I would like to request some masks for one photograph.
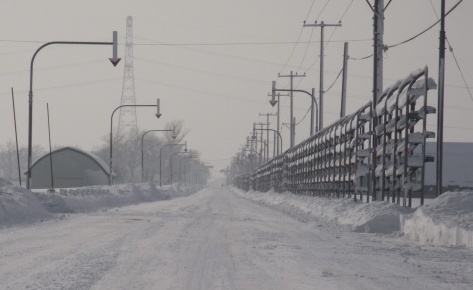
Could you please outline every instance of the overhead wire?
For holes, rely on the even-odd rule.
[[[421,32],[411,37],[410,38],[396,44],[387,46],[387,48],[392,48],[406,43],[411,41],[420,36],[431,29],[432,28],[437,24],[440,22],[440,18],[439,20]],[[463,0],[459,0],[446,14],[445,12],[445,17],[451,13]]]
[[[387,45],[385,46],[385,50],[399,46],[409,42],[424,34],[435,26],[440,22],[440,19],[422,31],[411,37],[405,40],[395,44],[391,45]],[[453,10],[457,8],[460,3],[464,1],[463,0],[459,0],[454,6],[445,13],[445,17],[449,15]],[[370,55],[363,57],[358,58],[350,57],[350,59],[355,60],[364,60],[369,58],[373,56],[373,54],[370,54]]]
[[[285,63],[280,71],[281,72],[283,72],[286,68],[295,51],[296,48],[299,43],[299,41],[303,31],[303,27],[301,27],[298,37],[296,41],[290,54]],[[315,0],[313,0],[311,5],[306,16],[306,20],[308,18],[311,12],[315,2]]]
[[[347,7],[340,18],[339,22],[341,23],[342,20],[350,8],[354,1],[355,0],[352,0]],[[332,38],[335,32],[337,27],[335,27],[335,28],[332,32],[328,40],[324,45],[324,49],[326,49],[329,44],[332,40]],[[334,81],[330,86],[325,92],[328,92],[339,78],[343,69],[342,69]],[[311,65],[307,68],[304,70],[306,71],[310,70],[316,63],[320,58],[320,54]],[[316,20],[316,22],[326,8],[330,1],[331,0],[328,0],[322,10],[319,14]],[[307,116],[310,110],[310,106],[303,118],[295,125],[299,125]],[[300,79],[298,83],[296,86],[300,85],[301,80]]]
[[[329,92],[327,91],[331,91],[330,90],[339,78],[342,72],[343,72],[343,68],[342,68],[335,79],[332,83],[327,90],[324,91],[324,93]]]

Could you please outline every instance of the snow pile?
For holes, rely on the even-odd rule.
[[[382,233],[392,233],[401,229],[400,219],[400,215],[412,213],[412,209],[400,207],[399,205],[385,202],[372,202],[370,203],[356,202],[351,198],[333,199],[295,195],[288,192],[282,193],[278,193],[271,191],[265,193],[252,191],[246,192],[237,189],[233,189],[237,194],[243,197],[277,208],[294,215],[302,214],[307,215],[327,221],[349,226],[353,230],[359,232]]]
[[[32,222],[54,217],[53,213],[65,213],[90,212],[115,207],[146,202],[168,199],[189,195],[198,190],[199,188],[187,188],[177,191],[172,191],[169,185],[158,189],[153,185],[147,183],[137,184],[127,184],[108,186],[95,186],[65,189],[58,189],[52,192],[44,190],[39,190],[31,191],[19,186],[14,185],[6,180],[0,179],[0,227],[15,224],[19,224],[28,222]]]
[[[41,204],[49,211],[55,213],[90,212],[102,209],[146,202],[168,199],[172,197],[182,196],[184,192],[172,192],[169,187],[163,187],[163,189],[158,189],[153,185],[151,186],[145,182],[141,184],[125,184],[109,186],[94,186],[65,189],[60,189],[55,192],[34,192]]]
[[[402,219],[402,229],[403,233],[411,238],[418,240],[422,244],[427,245],[460,246],[473,247],[473,192],[448,192],[441,195],[428,205],[420,208],[413,214]]]
[[[30,191],[24,188],[14,185],[8,181],[0,178],[0,226],[8,225],[16,223],[22,223],[49,218],[52,216],[40,203]]]

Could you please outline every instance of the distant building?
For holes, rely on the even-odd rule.
[[[109,184],[109,171],[108,164],[98,157],[92,154],[73,147],[66,147],[51,152],[53,168],[53,182],[54,188],[62,188],[77,187],[97,185],[105,185]],[[31,170],[31,189],[37,189],[52,188],[51,179],[50,153],[43,156],[33,163]]]
[[[450,190],[457,188],[473,188],[473,143],[469,142],[444,142],[443,151],[443,188]],[[436,170],[437,154],[436,149],[437,147],[435,142],[426,142],[426,155],[435,156],[435,162],[430,163],[426,163],[426,173],[425,182],[426,186],[431,186],[436,184]]]

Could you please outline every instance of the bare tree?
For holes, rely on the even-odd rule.
[[[0,173],[2,177],[10,181],[14,182],[18,182],[18,164],[16,146],[14,142],[10,140],[5,144],[0,146]],[[24,174],[27,170],[27,148],[23,146],[19,148],[20,166],[21,171],[20,173],[22,181],[25,180],[25,174]],[[32,154],[33,160],[36,160],[43,155],[44,155],[45,151],[41,146],[35,145],[32,149]]]
[[[141,181],[141,145],[142,137],[145,132],[140,130],[137,135],[123,136],[119,137],[113,141],[113,171],[116,175],[115,182],[122,183],[136,182]],[[168,122],[165,126],[166,131],[175,129],[175,132],[163,132],[160,134],[148,134],[144,140],[143,149],[145,158],[144,163],[143,173],[145,181],[153,181],[158,176],[159,168],[159,155],[161,147],[165,144],[181,142],[189,130],[184,128],[184,120]],[[104,137],[103,140],[106,143],[94,149],[93,153],[105,160],[109,161],[109,137]],[[163,171],[166,171],[168,164],[166,161],[173,151],[164,150],[163,155]],[[176,139],[172,138],[176,135]]]

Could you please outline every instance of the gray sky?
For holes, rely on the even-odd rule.
[[[137,109],[139,129],[162,129],[167,121],[183,119],[190,132],[187,139],[190,147],[201,152],[203,160],[211,161],[218,168],[224,168],[245,140],[255,121],[266,121],[259,113],[275,112],[267,102],[272,80],[277,80],[278,87],[288,87],[288,78],[277,79],[278,73],[305,72],[308,76],[296,80],[297,88],[308,90],[319,87],[319,52],[320,28],[302,28],[303,20],[312,23],[316,20],[335,24],[342,18],[342,27],[336,29],[325,51],[325,90],[334,81],[341,68],[344,40],[350,43],[350,56],[356,58],[372,54],[372,11],[364,0],[250,0],[192,0],[76,1],[50,0],[34,1],[2,1],[0,35],[0,145],[14,139],[13,119],[10,88],[15,87],[19,141],[23,145],[27,144],[29,66],[33,53],[42,43],[57,40],[86,41],[111,41],[113,29],[119,32],[119,56],[124,56],[126,17],[132,15],[134,23],[134,69],[136,104],[154,104],[160,97],[163,116],[157,121],[151,108]],[[107,61],[111,54],[111,46],[60,46],[44,48],[35,60],[34,81],[34,143],[47,147],[46,102],[50,107],[53,144],[57,146],[76,146],[88,151],[103,143],[102,137],[109,134],[110,114],[120,104],[123,75],[123,61],[115,68]],[[436,81],[438,77],[438,52],[439,24],[427,33],[406,44],[390,49],[385,53],[384,82],[385,88],[412,71],[428,64],[430,74]],[[445,141],[473,142],[473,101],[466,88],[451,53],[447,50],[446,84]],[[407,39],[428,27],[437,20],[432,4],[439,12],[440,0],[393,0],[385,14],[385,44],[392,45]],[[447,18],[447,35],[468,84],[473,88],[473,42],[471,36],[473,1],[464,1]],[[372,82],[372,58],[366,60],[349,62],[347,114],[371,100]],[[325,97],[325,126],[335,121],[339,114],[341,83],[339,79]],[[303,118],[309,105],[307,95],[295,96],[295,116],[298,122]],[[296,143],[308,137],[309,127],[307,117],[296,128]],[[288,100],[283,101],[281,122],[288,122]],[[437,93],[433,91],[429,96],[429,105],[436,106]],[[431,115],[428,128],[435,131],[436,117]],[[329,41],[334,28],[325,28],[325,40]],[[284,146],[288,146],[288,129],[283,129]],[[447,1],[447,10],[458,1]],[[116,113],[115,126],[119,121]]]

